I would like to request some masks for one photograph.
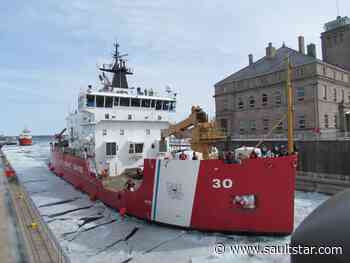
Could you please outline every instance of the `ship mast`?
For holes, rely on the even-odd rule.
[[[132,75],[133,73],[131,69],[127,67],[126,61],[127,61],[124,57],[128,56],[128,54],[122,54],[122,56],[119,52],[119,43],[115,41],[114,47],[115,45],[115,50],[113,54],[113,58],[114,58],[113,64],[109,65],[108,66],[104,65],[100,68],[99,69],[103,72],[108,72],[113,74],[113,76],[112,83],[108,86],[114,88],[119,88],[128,89],[128,83],[126,75]]]
[[[286,58],[287,74],[287,78],[286,85],[288,109],[287,113],[288,127],[288,153],[289,155],[293,154],[294,150],[294,132],[293,130],[294,126],[293,122],[294,118],[294,114],[293,103],[292,82],[291,84],[292,66],[289,57]]]

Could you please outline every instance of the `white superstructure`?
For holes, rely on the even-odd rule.
[[[143,159],[157,157],[163,152],[160,144],[161,130],[167,128],[175,112],[176,106],[176,95],[168,89],[163,96],[150,89],[132,88],[127,87],[126,74],[131,74],[118,52],[118,46],[116,43],[115,63],[108,68],[104,66],[101,71],[106,71],[114,74],[112,84],[104,74],[100,78],[104,86],[99,90],[94,90],[91,86],[85,91],[80,93],[78,101],[78,109],[67,117],[67,135],[70,148],[74,150],[76,154],[80,154],[84,157],[90,156],[97,173],[107,169],[110,176],[120,175],[126,168],[135,168],[143,165]]]

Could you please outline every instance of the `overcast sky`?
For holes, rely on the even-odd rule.
[[[53,134],[65,126],[65,116],[72,109],[80,89],[90,84],[98,85],[96,63],[109,61],[113,50],[113,43],[117,38],[120,43],[122,51],[129,54],[129,65],[135,70],[135,75],[129,78],[130,85],[163,90],[167,84],[179,93],[177,119],[181,119],[189,113],[192,104],[201,105],[213,116],[214,112],[213,85],[221,79],[247,65],[249,52],[253,54],[255,60],[263,56],[268,42],[272,42],[278,49],[284,40],[287,46],[297,49],[297,35],[305,35],[306,43],[315,42],[318,47],[318,57],[321,58],[320,37],[324,23],[336,18],[337,14],[336,1],[303,0],[285,1],[276,0],[266,1],[247,0],[243,1],[203,0],[150,1],[140,0],[127,1],[111,0],[88,1],[76,0],[29,0],[25,1],[14,0],[1,3],[0,44],[0,86],[1,92],[0,133],[17,135],[25,126],[31,128],[34,134]],[[340,15],[350,15],[350,1],[340,0]]]

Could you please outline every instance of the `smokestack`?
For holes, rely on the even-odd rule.
[[[254,55],[250,54],[248,55],[249,59],[249,66],[250,66],[254,63],[253,56]]]
[[[307,48],[307,55],[312,57],[316,58],[316,45],[312,43],[308,45]]]
[[[270,59],[274,58],[276,54],[276,48],[272,46],[272,45],[271,41],[266,49],[266,57]]]
[[[303,36],[299,36],[298,38],[299,50],[300,53],[305,54],[305,40]]]

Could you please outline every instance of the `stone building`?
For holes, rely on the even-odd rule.
[[[342,51],[346,49],[340,49],[339,60],[337,60],[336,50],[329,51],[327,47],[322,49],[329,55],[329,59],[333,64],[317,59],[316,54],[316,46],[312,44],[308,45],[305,52],[305,37],[298,37],[299,49],[295,50],[284,45],[277,50],[270,42],[266,50],[266,56],[254,62],[253,55],[249,54],[249,65],[215,84],[216,119],[221,127],[226,129],[232,137],[249,137],[258,138],[269,133],[272,127],[276,126],[273,133],[276,136],[285,136],[287,127],[286,119],[282,121],[280,125],[275,124],[284,117],[287,109],[286,92],[286,58],[289,57],[293,67],[292,74],[292,82],[294,97],[294,107],[295,111],[294,118],[295,131],[298,136],[313,135],[317,133],[340,132],[350,131],[350,71],[335,65],[346,66],[346,61],[350,66],[350,56],[343,60]],[[347,40],[347,46],[350,47],[350,39],[344,36],[343,41]],[[323,38],[328,34],[322,33]]]
[[[325,27],[325,32],[321,33],[322,46],[323,60],[328,63],[338,66],[345,69],[350,70],[350,18],[346,17],[337,17],[337,19],[326,24]]]

